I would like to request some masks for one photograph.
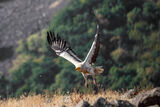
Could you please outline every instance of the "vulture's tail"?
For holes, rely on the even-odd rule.
[[[102,66],[98,66],[94,68],[94,73],[97,75],[101,73],[103,73],[104,69],[103,70]]]

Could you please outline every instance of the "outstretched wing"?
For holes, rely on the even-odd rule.
[[[99,35],[99,25],[97,25],[97,30],[94,41],[93,42],[89,52],[88,51],[87,57],[86,57],[84,62],[87,63],[93,64],[95,62],[98,55],[99,50],[100,46]]]
[[[76,66],[78,63],[82,62],[75,54],[72,49],[68,46],[67,45],[66,41],[61,38],[61,37],[57,35],[56,37],[53,31],[52,33],[51,31],[49,32],[47,32],[47,38],[48,42],[51,47],[56,53],[57,55],[62,57],[66,59],[72,63]]]

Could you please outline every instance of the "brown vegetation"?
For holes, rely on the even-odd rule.
[[[91,104],[93,104],[96,100],[98,97],[102,97],[109,101],[112,100],[127,100],[129,101],[130,99],[123,97],[125,96],[117,92],[111,91],[107,91],[105,92],[100,92],[97,94],[81,94],[74,92],[67,95],[54,94],[51,96],[47,95],[49,94],[39,95],[32,95],[26,96],[24,95],[19,98],[10,98],[6,100],[1,100],[0,103],[0,107],[59,107],[63,105],[67,106],[68,107],[75,107],[75,106],[79,101],[83,100],[87,101]]]
[[[83,94],[75,92],[71,93],[64,94],[60,94],[60,91],[56,93],[52,94],[47,93],[43,94],[35,95],[30,95],[26,96],[25,94],[23,95],[19,98],[10,98],[6,100],[0,100],[0,107],[76,107],[91,107],[91,105],[94,107],[100,107],[107,106],[107,105],[111,107],[125,107],[123,106],[132,107],[146,107],[154,105],[160,105],[160,87],[159,87],[152,89],[142,90],[138,92],[134,89],[129,90],[124,93],[122,92],[110,91],[112,90],[104,91],[99,91],[98,94],[88,93],[83,93]]]

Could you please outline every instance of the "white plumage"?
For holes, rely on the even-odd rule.
[[[96,61],[96,57],[97,57],[100,46],[99,35],[99,27],[97,24],[97,31],[95,37],[95,38],[89,51],[84,61],[83,61],[76,56],[76,55],[71,48],[67,45],[65,40],[63,40],[60,36],[59,38],[58,34],[56,38],[55,35],[53,32],[47,32],[47,38],[48,42],[51,47],[56,53],[57,55],[62,57],[69,61],[73,64],[74,64],[77,71],[81,72],[85,80],[85,86],[88,86],[87,77],[87,75],[92,75],[94,85],[95,83],[96,85],[95,75],[97,75],[103,72],[104,71],[102,67],[101,66],[95,67],[92,66],[92,64]]]

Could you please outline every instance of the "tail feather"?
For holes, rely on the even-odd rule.
[[[94,71],[96,75],[102,73],[103,73],[104,69],[103,70],[102,66],[98,66],[94,68]]]

